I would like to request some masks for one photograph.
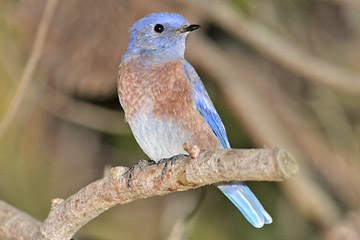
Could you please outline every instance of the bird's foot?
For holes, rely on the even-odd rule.
[[[184,157],[188,157],[190,155],[182,154],[177,154],[179,155],[175,155],[169,158],[164,158],[159,160],[157,163],[158,164],[165,162],[164,166],[161,172],[161,180],[162,180],[164,175],[165,175],[167,168],[167,167],[170,162],[171,166],[172,166],[175,161],[180,158]]]
[[[127,185],[127,189],[128,188],[130,192],[131,190],[131,184],[134,170],[137,168],[141,168],[139,169],[142,170],[144,166],[148,165],[152,165],[157,163],[156,162],[152,160],[141,160],[129,168],[123,175],[123,177],[128,177]]]

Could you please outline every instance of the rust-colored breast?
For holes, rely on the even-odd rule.
[[[144,124],[152,118],[160,119],[171,122],[171,124],[175,124],[184,134],[176,133],[180,136],[187,136],[182,141],[186,140],[198,145],[202,148],[209,149],[221,148],[221,144],[217,137],[201,115],[197,110],[194,104],[194,95],[192,86],[185,73],[182,60],[177,60],[165,62],[158,64],[153,63],[149,65],[146,60],[132,59],[121,65],[120,70],[118,84],[118,93],[128,121],[132,128],[132,123],[139,112],[144,115]],[[174,131],[172,127],[171,129],[154,129],[154,131]]]

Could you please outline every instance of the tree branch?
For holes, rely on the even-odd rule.
[[[162,177],[164,163],[143,166],[135,168],[130,189],[128,189],[128,167],[116,167],[111,169],[109,175],[90,184],[65,200],[59,199],[54,199],[48,217],[31,239],[54,240],[70,239],[82,226],[103,212],[117,204],[125,204],[138,199],[164,195],[176,191],[183,191],[219,182],[236,180],[275,181],[281,181],[290,177],[298,171],[298,166],[294,158],[286,151],[272,148],[258,149],[227,149],[199,152],[197,146],[187,145],[188,150],[192,157],[183,157],[167,165],[166,172]],[[0,234],[5,239],[14,239],[3,230]],[[5,219],[0,224],[0,229],[4,228],[11,219]],[[16,225],[12,225],[13,230],[16,234]],[[24,236],[20,236],[24,239],[30,239]]]
[[[207,18],[212,20],[223,27],[227,31],[256,49],[259,52],[292,71],[306,78],[320,83],[324,85],[350,93],[356,94],[360,94],[360,72],[355,69],[341,67],[314,56],[312,54],[298,48],[288,41],[271,32],[260,24],[258,24],[239,14],[231,5],[224,1],[186,1],[193,9],[198,9],[197,14],[206,14]]]
[[[18,86],[10,104],[3,118],[0,123],[0,138],[2,138],[5,132],[11,123],[14,119],[20,107],[25,95],[31,80],[34,74],[41,57],[45,43],[47,35],[49,29],[57,6],[58,0],[48,0],[41,20],[39,24],[33,46],[28,60]]]
[[[16,240],[20,239],[25,240],[31,239],[31,236],[34,235],[41,225],[41,222],[40,222],[23,212],[13,207],[5,202],[0,200],[0,238],[4,238],[4,240]]]

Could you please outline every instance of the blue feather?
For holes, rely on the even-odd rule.
[[[224,148],[230,148],[230,145],[227,136],[225,128],[222,122],[220,117],[217,112],[202,82],[193,68],[186,60],[184,63],[184,69],[187,76],[190,80],[193,86],[195,95],[195,103],[197,109],[204,118],[210,127],[211,127],[215,134],[219,139],[221,143]]]
[[[272,223],[272,218],[265,210],[259,201],[249,188],[242,181],[236,181],[229,183],[222,183],[216,185],[233,203],[242,213],[249,222],[256,228],[261,228],[264,224],[268,224]],[[194,89],[195,103],[196,108],[206,121],[219,139],[224,149],[230,147],[225,128],[202,82],[193,67],[186,61],[184,63],[184,70]]]

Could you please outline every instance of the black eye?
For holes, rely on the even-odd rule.
[[[154,27],[154,31],[158,33],[160,33],[164,31],[164,26],[161,24],[156,24]]]

